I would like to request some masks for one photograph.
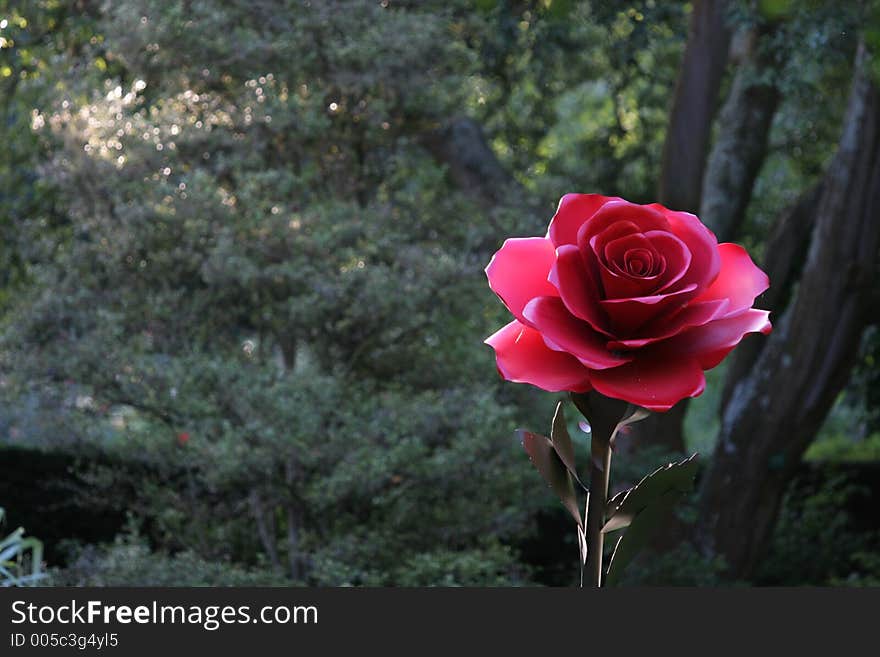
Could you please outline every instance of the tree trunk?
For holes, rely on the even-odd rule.
[[[753,184],[765,159],[770,128],[779,100],[779,91],[771,81],[777,65],[775,51],[767,46],[765,40],[775,29],[774,24],[768,24],[744,34],[745,50],[719,118],[718,136],[709,157],[702,186],[702,200],[699,213],[701,220],[714,231],[720,243],[733,239],[744,219],[752,194]]]
[[[725,23],[727,4],[726,0],[697,0],[694,4],[687,42],[676,86],[664,148],[658,195],[659,202],[672,209],[696,212],[700,206],[704,168],[721,81],[727,63],[731,32]],[[633,428],[634,443],[646,442],[676,453],[684,452],[683,423],[687,402],[681,402],[666,413],[652,415]]]
[[[498,160],[487,141],[480,125],[469,117],[455,117],[440,127],[426,134],[422,140],[425,146],[435,159],[448,167],[450,177],[457,186],[488,204],[495,204],[508,198],[511,190],[521,191],[520,187],[513,177],[507,172]]]
[[[252,512],[256,523],[259,537],[265,552],[273,569],[277,570],[281,570],[281,562],[278,555],[275,528],[273,519],[271,513],[267,513],[261,499],[260,495],[256,490],[252,490],[249,498]]]
[[[675,91],[663,154],[661,175],[658,193],[659,202],[673,209],[695,212],[699,209],[704,168],[719,91],[728,56],[730,32],[725,22],[727,4],[726,0],[697,0],[693,7],[688,38]]]
[[[820,183],[805,191],[792,207],[780,215],[765,246],[765,255],[762,267],[769,277],[772,286],[755,302],[759,307],[773,311],[775,316],[779,316],[786,307],[793,288],[800,275],[805,257],[808,250],[822,188]],[[748,375],[758,358],[767,340],[764,335],[757,335],[742,343],[729,357],[722,395],[720,408],[723,415],[737,383]]]
[[[705,548],[726,558],[732,576],[746,579],[754,572],[763,549],[771,535],[783,494],[801,460],[802,454],[816,434],[840,389],[844,386],[857,355],[860,339],[869,317],[868,302],[880,238],[880,109],[876,85],[871,81],[865,48],[859,45],[856,72],[838,150],[826,175],[818,205],[811,245],[798,290],[782,320],[778,321],[751,374],[735,387],[723,418],[715,456],[703,482],[697,535]]]
[[[290,456],[285,465],[285,482],[288,488],[289,497],[285,504],[287,527],[287,540],[288,562],[290,577],[295,582],[301,580],[304,575],[300,541],[302,530],[302,515],[299,504],[294,495],[294,487],[296,480],[296,464],[293,456]]]

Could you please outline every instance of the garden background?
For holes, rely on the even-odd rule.
[[[516,426],[542,430],[559,396],[501,381],[484,338],[506,321],[507,311],[488,288],[482,269],[506,236],[541,235],[564,192],[594,192],[698,213],[723,241],[741,242],[770,276],[771,288],[755,305],[773,310],[774,334],[749,337],[727,362],[710,373],[705,395],[635,426],[618,444],[613,489],[688,451],[701,452],[697,491],[628,572],[627,584],[880,584],[880,371],[878,244],[880,240],[880,58],[880,7],[876,2],[475,0],[0,0],[0,504],[6,516],[0,539],[20,525],[44,543],[45,585],[573,585],[577,578],[575,529],[514,438]],[[570,411],[571,430],[586,463],[588,440]]]

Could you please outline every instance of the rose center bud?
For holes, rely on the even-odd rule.
[[[633,249],[626,252],[622,269],[632,276],[641,277],[650,276],[654,274],[654,267],[655,263],[653,254],[648,249]]]

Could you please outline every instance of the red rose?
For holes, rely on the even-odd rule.
[[[665,411],[681,399],[700,395],[706,386],[703,371],[717,366],[748,332],[770,333],[769,312],[750,308],[756,297],[769,287],[768,276],[755,265],[743,247],[729,243],[719,244],[711,231],[693,214],[670,210],[658,204],[638,205],[619,198],[590,194],[568,194],[562,198],[545,237],[508,239],[486,267],[489,284],[516,319],[485,340],[495,350],[498,369],[506,380],[528,383],[549,391],[585,392],[593,389],[609,397],[622,399],[652,410]]]

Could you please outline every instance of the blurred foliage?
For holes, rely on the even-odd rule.
[[[131,525],[125,533],[120,535],[111,545],[103,546],[68,544],[69,566],[62,570],[54,570],[49,573],[48,586],[189,586],[194,587],[217,586],[277,586],[290,584],[286,579],[263,570],[249,570],[233,564],[216,561],[207,561],[191,550],[182,551],[173,555],[160,551],[152,551],[147,542],[135,526]]]
[[[865,584],[880,578],[876,556],[880,551],[880,533],[875,526],[869,528],[858,527],[850,509],[854,500],[859,500],[869,508],[876,508],[877,500],[870,498],[870,491],[866,486],[849,480],[842,474],[833,472],[817,481],[808,477],[794,483],[786,498],[767,556],[761,563],[757,579],[761,584],[780,585],[817,585],[840,584],[846,581]]]
[[[637,557],[618,586],[673,586],[712,587],[736,584],[728,581],[724,574],[725,564],[723,558],[712,555],[707,556],[700,553],[688,543],[684,543],[661,553],[649,553]]]
[[[832,463],[837,462],[880,462],[880,406],[877,401],[880,390],[880,371],[877,367],[877,361],[880,356],[880,333],[875,325],[866,331],[862,341],[860,353],[848,386],[839,396],[819,436],[809,448],[804,457],[808,461]]]
[[[464,102],[474,54],[460,41],[446,38],[458,20],[453,9],[431,6],[404,12],[361,2],[316,4],[238,3],[162,5],[112,2],[95,15],[71,59],[76,66],[44,70],[28,128],[39,175],[64,213],[61,221],[32,205],[13,222],[28,284],[19,289],[4,330],[4,396],[12,403],[5,423],[26,445],[108,453],[146,465],[136,500],[112,492],[129,486],[130,472],[96,464],[85,471],[95,488],[91,506],[123,505],[148,522],[153,543],[179,559],[237,560],[318,584],[503,583],[526,581],[527,571],[507,545],[529,530],[531,483],[510,432],[516,422],[511,400],[537,394],[498,392],[490,354],[473,337],[488,333],[503,315],[479,276],[498,228],[484,222],[449,219],[481,214],[473,201],[451,190],[441,169],[419,145],[419,136]],[[112,573],[117,559],[150,562],[142,542],[125,542],[96,560]],[[56,6],[48,2],[42,20],[48,24]],[[509,212],[495,221],[523,221]]]
[[[77,546],[52,582],[72,584],[248,584],[493,585],[550,582],[575,561],[574,535],[549,534],[553,545],[536,548],[536,531],[564,514],[532,471],[511,432],[515,426],[543,427],[553,408],[553,396],[500,382],[481,338],[508,320],[480,272],[504,236],[542,233],[557,198],[566,191],[593,191],[652,201],[669,107],[690,11],[688,2],[439,1],[293,0],[118,1],[0,0],[0,312],[0,427],[8,443],[76,454],[90,489],[78,492],[82,505],[135,516],[142,529],[124,531],[114,544]],[[771,219],[818,176],[834,149],[843,104],[815,99],[845,97],[858,11],[831,3],[795,3],[775,44],[786,62],[777,81],[784,93],[744,239],[759,250]],[[497,157],[525,190],[492,207],[460,190],[425,145],[426,135],[457,115],[479,121]],[[709,450],[717,400],[707,396],[689,419],[689,441]],[[713,583],[720,569],[713,559],[693,556],[670,575],[676,582]],[[848,398],[863,409],[879,390],[872,365],[865,365]],[[617,459],[619,481],[639,479],[662,455],[642,454],[648,461]],[[754,4],[742,2],[730,18],[740,27],[762,19]],[[547,547],[562,566],[546,564]]]
[[[875,462],[880,461],[880,434],[875,433],[863,439],[854,439],[846,435],[825,433],[821,438],[811,445],[804,457],[806,460],[823,462],[834,461],[852,462],[863,461]]]

